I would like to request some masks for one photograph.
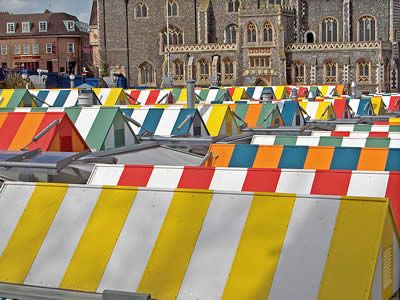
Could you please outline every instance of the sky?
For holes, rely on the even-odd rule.
[[[88,23],[89,21],[91,8],[93,0],[0,0],[0,11],[7,11],[11,13],[17,14],[26,13],[38,13],[43,12],[50,7],[50,11],[55,12],[65,12],[77,16],[80,21]]]

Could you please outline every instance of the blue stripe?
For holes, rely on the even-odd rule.
[[[70,93],[71,92],[67,90],[63,90],[61,91],[60,91],[57,97],[55,103],[54,101],[53,107],[64,107],[66,101]],[[77,98],[76,100],[78,100]]]
[[[361,149],[362,148],[335,148],[334,154],[333,157],[330,168],[332,170],[357,170],[358,163],[360,155]]]
[[[389,152],[386,166],[385,170],[388,171],[400,171],[400,149],[389,149]]]
[[[156,130],[161,119],[164,109],[150,108],[145,120],[144,121],[140,130],[139,134],[141,134],[146,130],[150,132],[151,133],[155,133]]]
[[[193,123],[193,119],[196,112],[196,110],[194,109],[180,109],[180,112],[178,116],[172,131],[171,135],[177,136],[181,135],[185,135],[189,134],[190,130],[191,127]],[[179,125],[189,116],[192,116],[191,120],[190,120],[184,124],[180,130],[178,129]]]
[[[49,91],[39,91],[38,96],[37,94],[37,98],[39,98],[41,100],[46,102],[46,99],[49,93]],[[43,103],[39,101],[34,98],[34,102],[36,103],[36,106],[41,107],[44,105]]]
[[[308,147],[306,146],[284,146],[280,161],[278,168],[295,169],[302,169],[304,168],[304,164],[308,153]]]
[[[251,168],[252,167],[257,154],[258,149],[258,145],[236,145],[233,152],[230,162],[229,167]]]
[[[292,126],[293,122],[295,118],[298,107],[298,103],[295,102],[285,101],[281,114],[284,122],[285,126]]]
[[[359,104],[357,114],[361,116],[369,115],[369,111],[370,105],[371,103],[369,99],[361,98]],[[363,109],[366,108],[365,110]]]

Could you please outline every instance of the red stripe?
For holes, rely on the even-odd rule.
[[[348,137],[350,136],[350,132],[342,131],[332,131],[331,134],[332,137]]]
[[[203,189],[209,189],[212,180],[215,172],[215,168],[188,167],[184,167],[184,169],[177,188]]]
[[[373,125],[389,125],[389,122],[381,121],[375,121],[374,120]]]
[[[333,106],[335,114],[337,119],[343,119],[344,114],[345,110],[347,103],[346,105],[346,100],[335,100]]]
[[[370,132],[369,135],[369,137],[386,138],[389,137],[389,132]]]
[[[281,169],[248,169],[247,174],[241,191],[256,192],[275,192],[280,178],[281,173]]]
[[[65,113],[52,113],[46,112],[48,113],[44,113],[44,117],[35,135],[39,134],[42,131],[47,127],[54,121],[56,120],[60,120],[60,123],[56,126],[52,127],[48,132],[41,137],[38,141],[31,144],[28,149],[31,150],[38,149],[38,148],[44,151],[48,151],[57,131],[59,130],[59,127],[62,120],[65,116]],[[61,151],[70,152],[71,152],[71,149],[64,149],[66,150],[61,149]]]
[[[146,102],[147,105],[155,104],[157,101],[158,96],[160,93],[160,91],[158,90],[153,90],[151,91],[150,92],[148,98]]]
[[[234,93],[234,88],[228,88],[227,90],[230,96],[232,97]]]
[[[316,170],[313,185],[311,190],[311,194],[326,195],[336,195],[340,196],[347,195],[347,193],[352,173],[351,171],[334,171]]]
[[[391,97],[388,109],[390,111],[398,111],[400,106],[400,96],[391,96]]]
[[[1,128],[0,129],[0,149],[3,150],[8,150],[8,149],[16,134],[21,134],[23,133],[18,133],[18,131],[26,115],[26,113],[8,113],[8,115]]]
[[[390,172],[386,193],[386,197],[389,198],[392,212],[397,229],[399,232],[400,226],[400,176],[400,172]]]
[[[135,105],[136,104],[138,103],[133,99],[137,99],[136,100],[139,98],[141,91],[139,90],[133,90],[135,91],[131,91],[130,96],[133,98],[129,98],[128,96],[128,99],[130,103]]]
[[[142,166],[136,165],[138,166],[125,166],[124,170],[121,175],[120,179],[118,183],[118,186],[129,186],[142,187],[146,187],[152,174],[154,167],[155,166]]]

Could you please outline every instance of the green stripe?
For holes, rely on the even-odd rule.
[[[31,112],[47,112],[48,110],[48,108],[44,107],[45,108],[32,107],[30,111]]]
[[[366,141],[366,145],[364,145],[368,148],[389,148],[390,144],[390,139],[388,138],[367,138]]]
[[[357,132],[355,131],[369,132],[371,131],[372,125],[364,124],[358,124],[354,126],[354,131]]]
[[[23,100],[24,95],[26,91],[25,90],[17,89],[16,89],[10,98],[10,100],[7,105],[7,107],[11,108],[15,108],[20,106],[20,105]]]
[[[104,143],[109,131],[111,128],[117,113],[119,109],[115,108],[101,108],[98,113],[87,136],[86,141],[90,148],[99,151],[102,147]]]
[[[257,122],[257,126],[261,128],[269,128],[271,125],[271,123],[273,115],[271,114],[265,122],[263,121],[273,108],[273,105],[271,104],[263,104],[259,117],[258,121]]]
[[[395,126],[397,125],[391,125],[389,128],[389,132],[400,132],[400,127],[399,125]]]
[[[319,146],[327,146],[340,147],[342,144],[343,138],[341,137],[320,137],[319,144]]]
[[[295,146],[297,142],[297,137],[295,136],[277,136],[275,139],[275,145]]]
[[[78,118],[81,111],[81,108],[65,108],[65,111],[73,123],[75,124]]]
[[[236,115],[238,115],[244,121],[247,114],[248,108],[248,104],[246,103],[238,103],[240,104],[236,104],[235,111],[234,111]],[[241,126],[245,123],[244,122],[240,120],[237,120],[238,125]]]

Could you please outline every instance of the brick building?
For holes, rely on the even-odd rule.
[[[40,69],[46,69],[52,72],[56,72],[79,73],[83,65],[87,64],[91,64],[91,54],[89,42],[88,25],[80,21],[74,16],[64,13],[52,13],[47,10],[43,13],[37,14],[18,14],[0,13],[0,64],[2,67],[15,68],[24,68],[33,70]]]
[[[182,86],[187,78],[195,78],[198,85],[207,86],[218,81],[223,85],[331,84],[342,83],[348,85],[355,80],[362,91],[389,90],[398,90],[400,22],[400,2],[395,0],[205,0],[96,0],[97,5],[101,58],[111,66],[121,65],[127,73],[131,85],[160,86],[168,73],[172,75],[174,86]],[[167,19],[169,24],[169,40],[167,33]]]

